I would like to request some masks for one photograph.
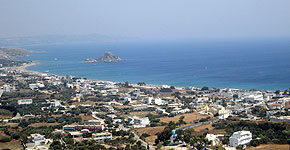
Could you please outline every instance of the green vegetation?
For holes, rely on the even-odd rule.
[[[14,113],[10,111],[5,109],[0,108],[0,115],[5,116],[12,116],[13,114]]]
[[[19,66],[23,64],[24,63],[28,63],[28,61],[17,61],[2,59],[0,59],[0,65],[1,63],[0,68],[2,67],[6,67]]]
[[[276,123],[272,122],[258,123],[254,123],[243,121],[240,121],[236,122],[221,122],[213,125],[217,128],[215,129],[225,129],[227,133],[223,142],[225,144],[227,143],[228,139],[233,133],[237,131],[246,130],[250,131],[253,135],[253,140],[250,145],[256,146],[260,144],[267,143],[284,144],[288,144],[290,141],[290,132],[286,129],[288,129],[288,127],[287,123],[283,122]]]

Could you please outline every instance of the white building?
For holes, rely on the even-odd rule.
[[[224,120],[228,118],[230,114],[230,111],[226,110],[223,106],[222,109],[218,111],[219,115],[219,119],[222,120]]]
[[[28,137],[27,138],[29,143],[26,143],[25,145],[25,149],[28,150],[34,150],[45,149],[49,149],[50,144],[54,141],[51,139],[47,139],[43,136],[45,135],[36,134],[32,134]]]
[[[159,98],[156,98],[152,100],[152,103],[158,105],[163,105],[167,104],[165,101]]]
[[[42,83],[37,83],[37,86],[40,88],[44,88],[46,86]]]
[[[51,101],[50,102],[50,107],[57,107],[61,106],[61,104],[59,100],[53,100]]]
[[[264,99],[263,95],[259,93],[254,93],[256,94],[248,94],[244,95],[244,99],[243,97],[244,101],[249,102],[260,102],[264,101]]]
[[[207,140],[211,142],[211,146],[215,146],[218,145],[219,141],[219,140],[216,135],[212,134],[207,134],[206,137]]]
[[[67,82],[66,87],[69,88],[73,89],[74,87],[74,85],[69,83],[68,84]]]
[[[240,145],[244,145],[250,143],[252,139],[252,133],[249,131],[236,131],[238,132],[234,132],[232,136],[229,138],[230,142],[230,146],[235,147],[239,146]]]
[[[163,105],[167,104],[165,101],[160,98],[147,97],[146,96],[143,100],[144,103],[149,104]]]
[[[141,104],[137,105],[133,105],[133,110],[141,110],[149,108],[148,107],[148,105],[144,104]]]
[[[10,91],[15,90],[15,87],[13,86],[7,85],[3,85],[2,89],[3,89],[4,92],[12,92]]]
[[[150,125],[150,121],[148,117],[141,118],[134,116],[129,118],[128,117],[128,122],[133,125],[133,128],[138,128],[147,127],[145,126]]]
[[[18,105],[28,104],[32,104],[33,102],[33,100],[31,99],[25,99],[21,100],[18,100]]]
[[[147,104],[151,104],[153,99],[153,97],[145,97],[143,100],[143,102]]]
[[[93,132],[92,137],[96,142],[100,142],[106,140],[106,139],[111,140],[112,140],[112,134],[107,132],[103,133],[94,133]]]
[[[0,99],[2,96],[3,92],[4,91],[0,89]]]
[[[37,84],[29,84],[29,88],[32,90],[38,89],[38,88]]]
[[[104,120],[88,120],[88,123],[86,124],[91,125],[105,125],[105,124]]]

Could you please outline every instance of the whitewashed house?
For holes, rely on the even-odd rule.
[[[35,149],[49,149],[49,145],[54,141],[51,139],[47,139],[43,136],[45,135],[36,134],[32,134],[28,137],[27,138],[29,143],[27,143],[25,144],[25,148],[26,150]]]
[[[230,146],[235,147],[239,146],[240,145],[244,145],[250,143],[252,139],[252,133],[249,131],[236,131],[238,132],[234,132],[232,136],[229,138],[230,142]]]
[[[108,132],[103,132],[105,133],[94,133],[92,134],[92,138],[97,142],[101,142],[107,139],[110,140],[112,140],[112,134]]]
[[[152,103],[158,105],[163,105],[167,104],[165,101],[160,98],[156,98],[152,100]]]
[[[131,106],[133,107],[133,110],[141,110],[149,108],[149,106],[145,104],[138,104],[140,105],[135,105]]]
[[[18,105],[28,104],[32,104],[33,102],[33,100],[31,99],[21,99],[23,100],[18,100]]]
[[[209,141],[211,142],[211,146],[215,146],[218,145],[219,141],[219,140],[216,135],[212,134],[207,134],[205,138]]]

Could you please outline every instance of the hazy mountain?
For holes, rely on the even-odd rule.
[[[51,44],[56,44],[75,43],[86,43],[99,42],[103,42],[117,40],[119,39],[114,39],[108,36],[97,34],[91,34],[89,35],[53,35],[33,36],[14,37],[0,38],[0,46],[12,46],[31,45]]]

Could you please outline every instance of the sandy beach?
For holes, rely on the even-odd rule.
[[[35,71],[27,70],[27,67],[34,66],[34,65],[38,65],[39,63],[39,61],[31,61],[33,62],[23,64],[23,65],[15,67],[11,67],[1,68],[3,69],[12,71],[16,71],[20,73],[26,73],[30,74],[41,75],[42,73]]]

